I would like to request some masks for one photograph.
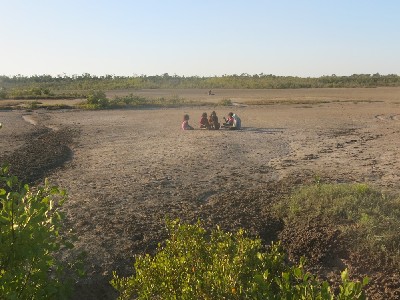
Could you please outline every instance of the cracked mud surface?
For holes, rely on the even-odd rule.
[[[67,226],[75,230],[79,237],[76,248],[88,252],[88,279],[78,284],[75,299],[113,299],[115,294],[107,283],[114,269],[123,275],[129,274],[134,254],[153,251],[166,236],[164,221],[167,216],[189,222],[201,219],[209,229],[218,224],[225,230],[244,228],[267,243],[272,240],[281,239],[292,259],[307,254],[313,270],[333,281],[345,265],[356,278],[368,274],[375,283],[368,289],[371,299],[400,297],[398,271],[386,270],[356,254],[343,254],[334,224],[313,224],[287,228],[271,213],[270,206],[295,185],[312,181],[317,176],[336,182],[366,182],[383,190],[399,191],[400,105],[396,102],[387,102],[345,103],[334,102],[311,105],[275,105],[261,106],[184,108],[155,110],[80,111],[76,110],[53,111],[39,110],[30,112],[18,111],[0,112],[0,120],[4,126],[1,131],[0,162],[11,162],[13,171],[22,179],[31,182],[41,182],[44,177],[68,191],[69,199],[64,206],[68,219]],[[187,112],[191,118],[189,123],[196,128],[201,112],[215,110],[220,118],[233,109],[241,117],[244,129],[240,131],[180,130],[181,117]],[[340,256],[340,263],[327,259]]]

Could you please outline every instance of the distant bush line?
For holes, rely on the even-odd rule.
[[[167,98],[162,97],[158,98],[152,99],[131,94],[125,96],[119,97],[115,97],[112,99],[108,99],[104,91],[90,91],[86,97],[86,102],[83,102],[77,106],[81,108],[92,109],[102,109],[125,108],[129,108],[152,107],[154,108],[159,107],[177,107],[185,105],[201,105],[201,104],[192,102],[179,97],[175,95],[171,97]]]
[[[135,76],[119,76],[113,75],[97,76],[86,73],[81,75],[63,76],[38,75],[28,76],[16,75],[11,77],[0,75],[0,99],[20,99],[29,95],[34,99],[38,97],[45,97],[50,98],[62,94],[66,97],[80,95],[82,91],[95,90],[136,89],[170,89],[174,88],[185,89],[195,88],[206,89],[214,89],[218,88],[229,89],[287,89],[310,88],[344,88],[367,87],[389,87],[400,86],[400,77],[396,74],[383,75],[377,74],[355,74],[348,76],[339,76],[333,75],[317,77],[303,77],[267,75],[262,73],[252,75],[244,73],[240,75],[228,75],[209,77],[192,76],[188,77],[167,74],[150,76],[145,75]]]
[[[21,88],[14,88],[9,91],[5,89],[0,89],[0,99],[28,100],[49,99],[72,99],[81,98],[85,95],[81,93],[71,92],[60,92],[60,91],[56,93],[52,92],[51,93],[49,88],[43,89],[39,87],[32,88],[27,88],[29,89]]]

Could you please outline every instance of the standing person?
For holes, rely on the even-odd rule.
[[[207,115],[208,114],[204,112],[201,117],[200,122],[200,128],[203,129],[210,129],[210,125],[208,121]]]
[[[194,128],[188,124],[189,116],[188,114],[185,114],[183,118],[183,121],[181,126],[182,130],[193,130]]]
[[[213,111],[210,115],[209,120],[210,128],[213,129],[218,130],[220,128],[220,124],[217,116],[215,111]]]

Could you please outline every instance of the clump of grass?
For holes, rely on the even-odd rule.
[[[165,107],[177,107],[186,105],[190,102],[188,102],[183,98],[178,96],[178,95],[174,95],[170,97],[163,97],[155,99],[148,99],[148,104],[152,106]]]
[[[400,268],[400,236],[398,233],[400,226],[400,196],[386,195],[374,189],[365,184],[324,184],[318,183],[313,185],[302,187],[294,192],[282,202],[275,206],[275,210],[287,223],[296,222],[306,222],[318,218],[323,222],[327,222],[337,225],[344,235],[354,242],[349,246],[360,249],[366,249],[368,253],[376,257],[387,257],[392,265],[397,268]]]
[[[111,101],[113,106],[114,105],[120,107],[132,106],[136,107],[138,106],[142,106],[146,105],[147,100],[143,97],[131,94],[126,96],[120,97],[116,97]]]
[[[221,106],[229,106],[233,105],[233,103],[231,99],[223,99],[217,103]]]
[[[29,101],[25,103],[25,107],[28,109],[35,109],[39,108],[42,103],[38,101]]]

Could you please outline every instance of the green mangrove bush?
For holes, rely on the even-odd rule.
[[[92,91],[86,96],[87,104],[90,108],[107,108],[110,104],[110,102],[106,95],[104,91]]]
[[[22,185],[15,176],[9,175],[7,168],[3,167],[0,171],[0,292],[0,299],[67,299],[70,289],[69,282],[64,276],[64,266],[56,260],[54,256],[60,249],[65,248],[69,249],[73,247],[72,240],[59,234],[62,226],[63,215],[59,210],[65,198],[65,193],[56,187],[51,187],[46,182],[45,186],[33,189],[26,185]]]
[[[349,280],[347,270],[343,271],[339,294],[335,296],[327,282],[320,282],[311,274],[304,270],[304,259],[298,265],[290,266],[286,263],[286,257],[279,244],[273,244],[264,252],[260,240],[248,238],[243,230],[233,233],[224,232],[218,228],[209,234],[199,223],[192,225],[179,224],[179,221],[168,221],[167,225],[170,236],[163,247],[160,246],[154,257],[148,254],[137,256],[134,266],[134,275],[127,277],[120,277],[114,272],[111,284],[119,293],[119,299],[131,299],[135,297],[139,299],[344,299],[365,299],[363,288],[368,282],[368,278],[361,282],[354,282]]]

